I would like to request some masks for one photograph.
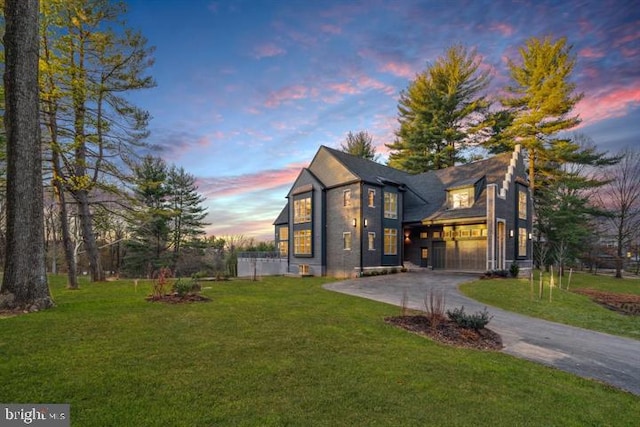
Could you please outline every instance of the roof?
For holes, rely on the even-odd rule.
[[[328,147],[322,145],[308,169],[313,172],[315,166],[319,181],[333,181],[322,183],[335,185],[347,183],[340,179],[356,179],[373,185],[393,185],[406,189],[403,220],[409,222],[460,220],[460,219],[486,217],[486,184],[501,184],[505,178],[514,153],[508,152],[483,160],[415,175]],[[447,191],[472,186],[475,190],[475,203],[469,208],[447,209]],[[324,169],[329,165],[315,165],[317,158],[324,159],[321,163],[326,163],[329,158],[340,171]],[[274,224],[286,223],[287,208],[285,207]],[[336,160],[342,167],[337,166]]]

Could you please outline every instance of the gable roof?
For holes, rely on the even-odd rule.
[[[296,183],[301,179],[305,170],[314,179],[327,188],[359,181],[374,185],[393,185],[407,190],[405,196],[403,222],[433,222],[486,217],[486,184],[504,185],[509,175],[513,173],[514,159],[520,159],[520,150],[500,154],[483,160],[415,175],[325,146],[321,146],[308,168],[303,170]],[[447,209],[447,191],[467,187],[475,187],[475,203],[469,208]],[[288,211],[285,207],[274,224],[282,224]]]

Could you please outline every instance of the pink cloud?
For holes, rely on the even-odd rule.
[[[260,59],[269,57],[273,57],[282,55],[286,53],[286,50],[278,46],[273,43],[268,43],[260,45],[254,48],[253,55],[256,59]]]
[[[580,116],[584,124],[592,124],[606,119],[625,116],[629,109],[640,106],[640,87],[635,87],[631,88],[614,88],[605,93],[586,96],[576,107],[576,111]]]
[[[386,72],[396,76],[405,78],[410,79],[416,76],[412,66],[408,63],[392,62],[387,62],[380,67],[381,72]]]
[[[508,24],[504,23],[494,23],[489,26],[489,30],[497,32],[501,34],[506,37],[507,37],[511,36],[514,32],[515,31],[514,27]]]
[[[343,30],[339,27],[335,25],[327,24],[323,24],[320,28],[322,32],[330,34],[341,34]]]
[[[328,85],[329,88],[334,91],[340,94],[355,94],[359,92],[359,90],[349,82],[346,82],[342,83],[333,83]]]
[[[589,47],[587,47],[579,51],[578,55],[581,57],[585,58],[594,59],[601,58],[605,56],[605,53],[599,50]]]
[[[272,108],[276,107],[287,101],[304,99],[308,97],[310,92],[308,88],[304,86],[300,85],[291,85],[293,86],[288,86],[276,91],[269,94],[265,102],[265,106]]]
[[[306,167],[308,164],[292,164],[282,169],[262,171],[254,174],[248,174],[236,176],[207,178],[198,178],[197,183],[199,188],[199,192],[205,196],[211,198],[218,197],[233,196],[248,193],[273,189],[282,186],[292,184],[300,173],[301,168]]]

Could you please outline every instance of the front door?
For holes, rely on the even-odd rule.
[[[421,267],[428,267],[428,255],[429,253],[428,248],[424,247],[422,247],[421,250]]]
[[[446,242],[433,242],[432,255],[432,265],[433,269],[445,269]]]

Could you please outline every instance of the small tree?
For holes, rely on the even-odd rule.
[[[373,144],[372,136],[367,131],[360,131],[355,134],[351,132],[348,133],[344,143],[341,146],[341,151],[350,154],[370,160],[376,160],[376,150]]]

